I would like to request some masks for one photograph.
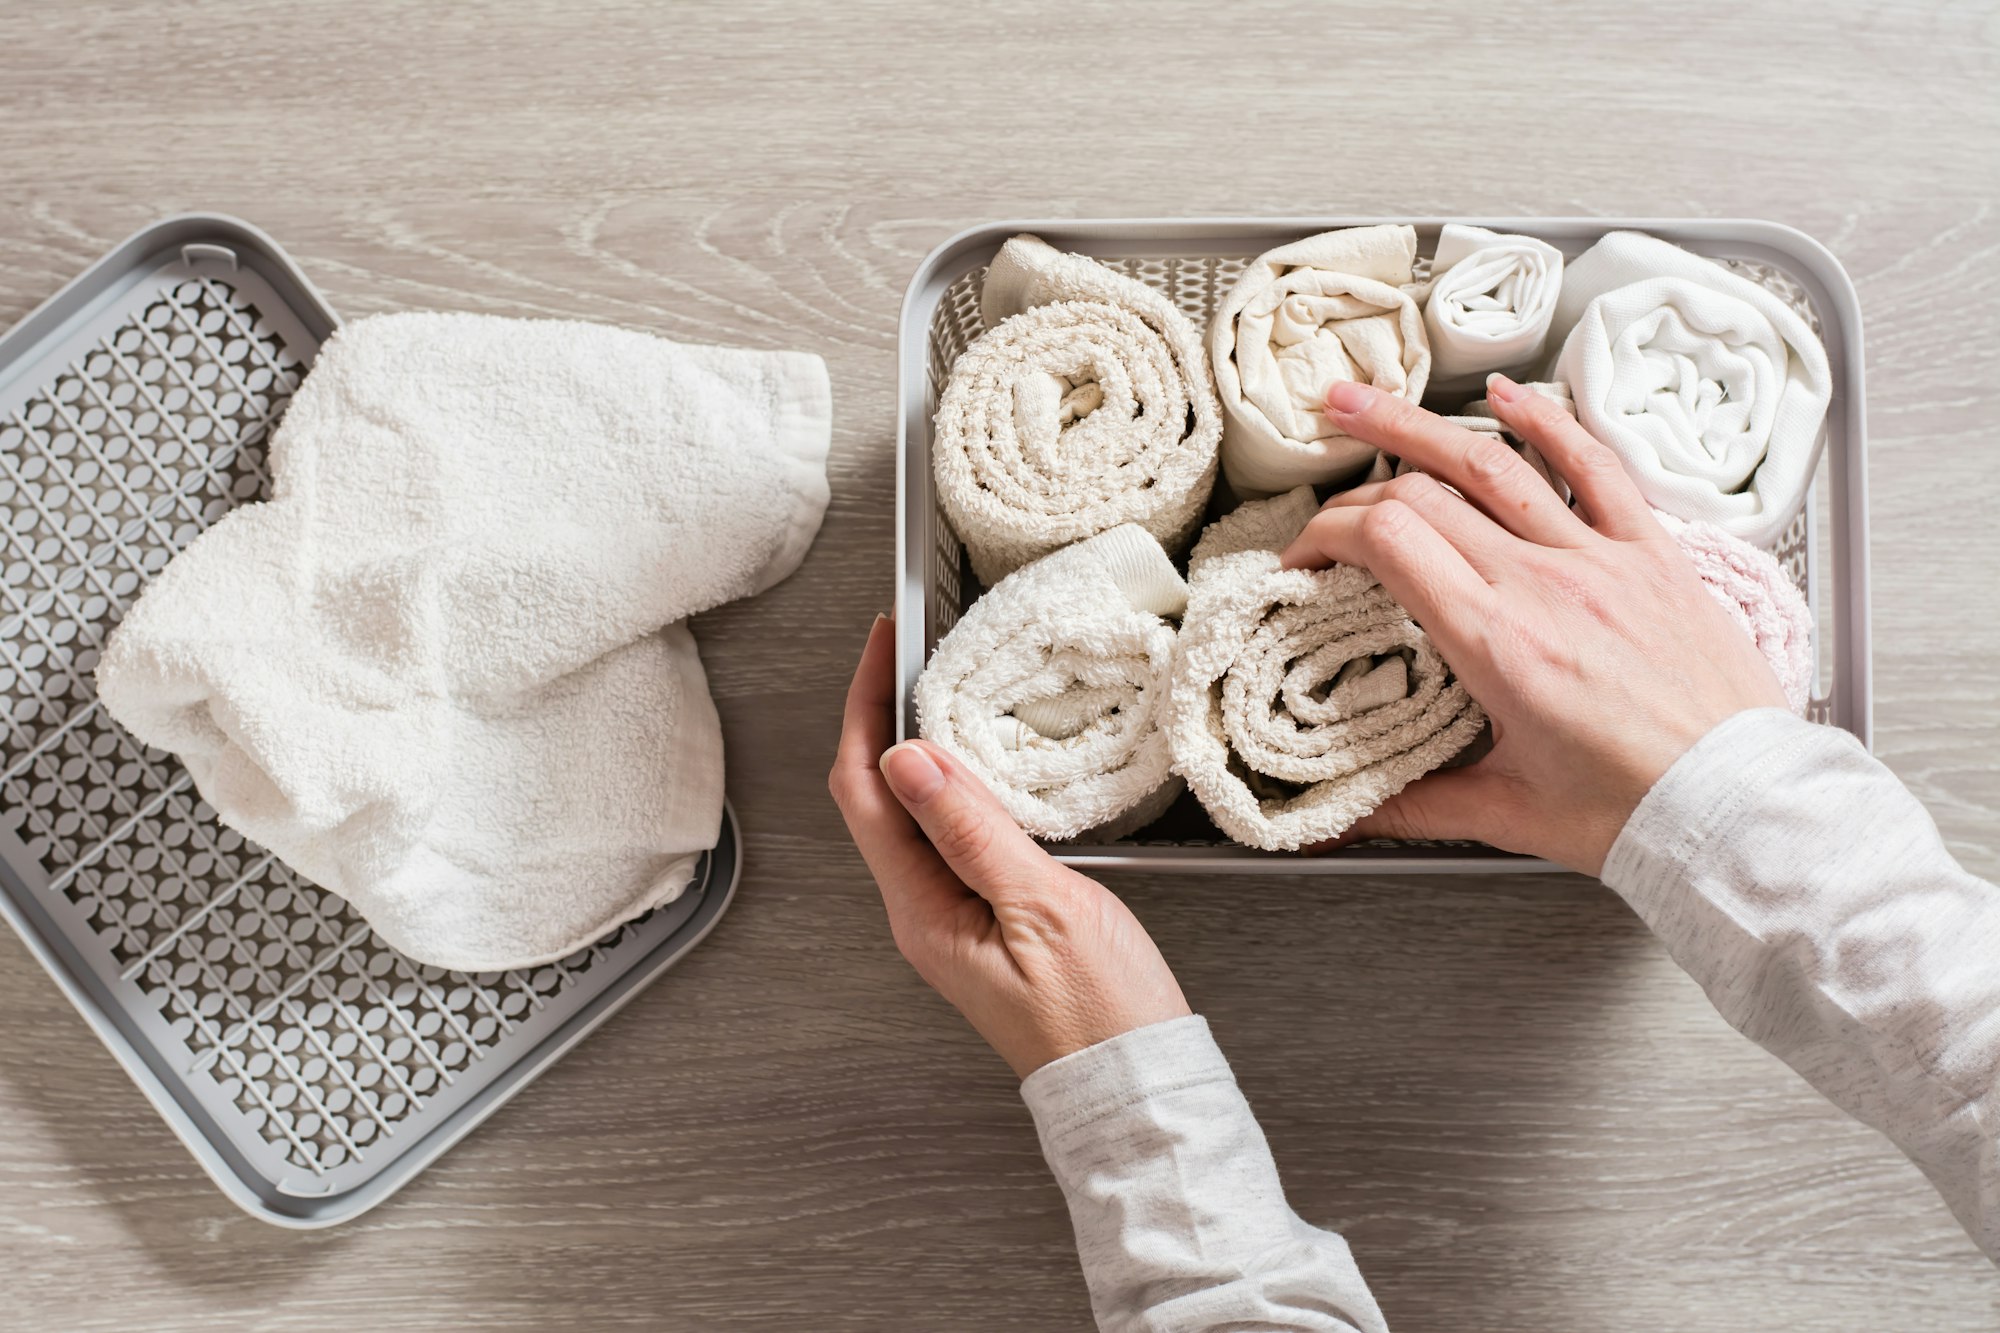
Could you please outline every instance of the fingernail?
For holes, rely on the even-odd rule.
[[[1489,398],[1505,403],[1513,403],[1519,401],[1528,391],[1502,373],[1494,372],[1487,377],[1486,387]]]
[[[910,742],[903,742],[887,750],[881,757],[880,766],[886,780],[894,793],[906,805],[922,804],[935,795],[944,783],[944,774],[934,760],[919,747]]]
[[[1326,407],[1329,412],[1341,415],[1353,415],[1366,409],[1372,399],[1374,391],[1372,387],[1355,381],[1337,381],[1328,387],[1325,397]]]

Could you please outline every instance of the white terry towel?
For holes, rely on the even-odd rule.
[[[1806,322],[1780,297],[1702,257],[1644,234],[1614,231],[1570,264],[1553,324],[1562,341],[1555,375],[1571,384],[1580,422],[1618,453],[1650,504],[1686,520],[1712,522],[1733,535],[1766,548],[1776,543],[1801,507],[1819,456],[1831,381],[1826,353]]]
[[[1176,630],[1164,617],[1180,616],[1188,589],[1157,541],[1138,525],[1125,524],[1052,554],[1010,575],[978,599],[939,644],[915,686],[921,735],[954,753],[985,781],[1024,830],[1041,837],[1066,840],[1093,828],[1110,839],[1157,819],[1178,793],[1164,728]]]
[[[1561,286],[1563,259],[1560,251],[1539,239],[1455,223],[1443,226],[1432,263],[1430,291],[1422,309],[1432,357],[1429,391],[1434,395],[1460,395],[1480,387],[1489,373],[1523,368],[1541,359]]]
[[[771,586],[801,561],[826,508],[830,398],[818,356],[682,346],[649,335],[579,323],[421,312],[356,320],[327,342],[273,439],[274,498],[233,511],[170,563],[115,630],[96,675],[105,707],[143,741],[178,754],[221,819],[352,904],[389,943],[418,961],[472,972],[555,960],[680,893],[719,832],[723,771],[719,726],[685,616]]]
[[[1322,411],[1327,387],[1337,381],[1359,381],[1412,401],[1420,401],[1431,371],[1431,355],[1420,310],[1412,291],[1417,233],[1408,225],[1377,225],[1322,233],[1275,248],[1253,260],[1217,308],[1209,328],[1209,347],[1224,415],[1222,468],[1231,488],[1241,497],[1266,496],[1292,487],[1348,480],[1366,472],[1376,457],[1374,448],[1339,432]]]
[[[988,586],[1052,550],[1124,523],[1136,523],[1176,552],[1192,538],[1213,485],[1221,419],[1196,326],[1160,292],[1081,255],[1063,253],[1032,235],[1009,240],[988,269],[980,303],[987,330],[957,359],[939,403],[932,448],[939,503],[968,551],[977,577]]]
[[[1343,565],[1320,571],[1281,569],[1279,555],[1318,509],[1311,488],[1302,487],[1273,498],[1246,503],[1207,530],[1191,556],[1189,603],[1175,655],[1170,732],[1175,767],[1219,827],[1237,842],[1264,849],[1296,849],[1336,837],[1407,784],[1451,759],[1480,733],[1484,713],[1450,673],[1428,638],[1365,569]]]

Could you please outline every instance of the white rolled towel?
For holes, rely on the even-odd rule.
[[[1326,388],[1337,381],[1359,381],[1415,402],[1422,398],[1433,364],[1421,313],[1411,289],[1417,241],[1413,226],[1377,225],[1322,233],[1275,248],[1253,260],[1216,309],[1209,330],[1209,347],[1224,416],[1222,467],[1231,488],[1241,497],[1266,496],[1298,486],[1342,481],[1366,473],[1377,455],[1373,447],[1340,432],[1322,411]]]
[[[975,573],[988,586],[1052,550],[1124,523],[1136,523],[1176,552],[1193,536],[1213,486],[1221,425],[1212,380],[1196,326],[1159,291],[1080,255],[1063,253],[1032,235],[1008,240],[986,274],[980,310],[988,329],[956,360],[937,409],[932,454],[939,503],[969,553]]]
[[[938,645],[915,686],[921,736],[948,749],[984,780],[1019,824],[1034,836],[1065,840],[1096,828],[1105,837],[1120,836],[1156,819],[1179,792],[1164,726],[1176,633],[1166,617],[1180,616],[1189,591],[1155,537],[1128,523],[1047,556],[1009,575],[979,598]]]
[[[1489,373],[1521,369],[1541,360],[1562,282],[1563,256],[1555,247],[1533,237],[1496,233],[1480,227],[1454,223],[1443,226],[1432,262],[1430,290],[1422,309],[1432,357],[1429,391],[1433,395],[1460,395],[1480,387]]]
[[[326,343],[272,440],[273,499],[235,509],[180,553],[147,588],[113,633],[95,675],[104,707],[142,741],[176,753],[219,818],[350,904],[392,945],[420,962],[469,971],[501,970],[559,959],[683,891],[719,832],[725,786],[721,731],[686,616],[774,585],[802,561],[826,507],[830,401],[825,365],[813,354],[684,346],[642,333],[565,321],[411,312],[353,321]]]
[[[1311,488],[1301,487],[1271,499],[1246,503],[1206,531],[1191,557],[1189,602],[1175,658],[1170,731],[1175,766],[1221,830],[1239,843],[1265,849],[1296,849],[1336,837],[1407,784],[1451,759],[1479,734],[1485,715],[1449,671],[1426,635],[1366,570],[1341,564],[1322,571],[1282,570],[1279,555],[1318,509]]]
[[[1801,507],[1818,461],[1832,383],[1825,351],[1805,320],[1779,296],[1709,260],[1639,232],[1612,232],[1569,265],[1553,326],[1561,345],[1554,372],[1573,389],[1579,421],[1618,454],[1651,505],[1688,521],[1706,521],[1758,546],[1774,546]]]

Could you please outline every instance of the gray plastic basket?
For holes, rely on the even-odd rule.
[[[218,823],[173,757],[138,745],[97,706],[91,677],[105,634],[172,555],[234,506],[266,494],[265,441],[336,319],[309,282],[263,233],[233,218],[193,215],[168,219],[131,237],[0,339],[0,518],[7,522],[0,605],[0,911],[224,1192],[252,1215],[284,1227],[322,1227],[351,1218],[397,1190],[699,941],[730,903],[742,858],[733,812],[684,896],[554,965],[473,976],[416,964],[384,944],[345,904]]]
[[[1389,221],[1415,223],[1424,266],[1448,220],[1541,237],[1573,258],[1611,230],[1639,229],[1718,260],[1770,288],[1798,308],[1823,338],[1834,383],[1822,460],[1811,500],[1774,551],[1803,589],[1815,612],[1818,683],[1808,715],[1870,741],[1872,724],[1862,335],[1858,298],[1844,269],[1827,249],[1794,228],[1758,220],[1297,218],[998,222],[970,228],[945,241],[922,262],[906,294],[899,331],[897,671],[900,694],[899,737],[915,734],[914,683],[930,653],[979,589],[958,537],[936,504],[930,455],[932,419],[951,365],[982,328],[977,303],[986,265],[1009,236],[1032,231],[1060,248],[1092,256],[1159,289],[1201,327],[1249,260],[1278,244],[1317,232]],[[1424,873],[1554,869],[1546,862],[1468,843],[1363,843],[1315,858],[1233,845],[1204,821],[1188,819],[1186,798],[1168,820],[1125,841],[1050,846],[1061,861],[1084,868],[1312,873]]]

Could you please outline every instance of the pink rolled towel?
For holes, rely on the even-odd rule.
[[[1771,666],[1793,712],[1804,715],[1813,683],[1812,616],[1804,596],[1773,556],[1708,522],[1688,522],[1655,510],[1658,519],[1692,561],[1708,590],[1737,624],[1749,633]]]

